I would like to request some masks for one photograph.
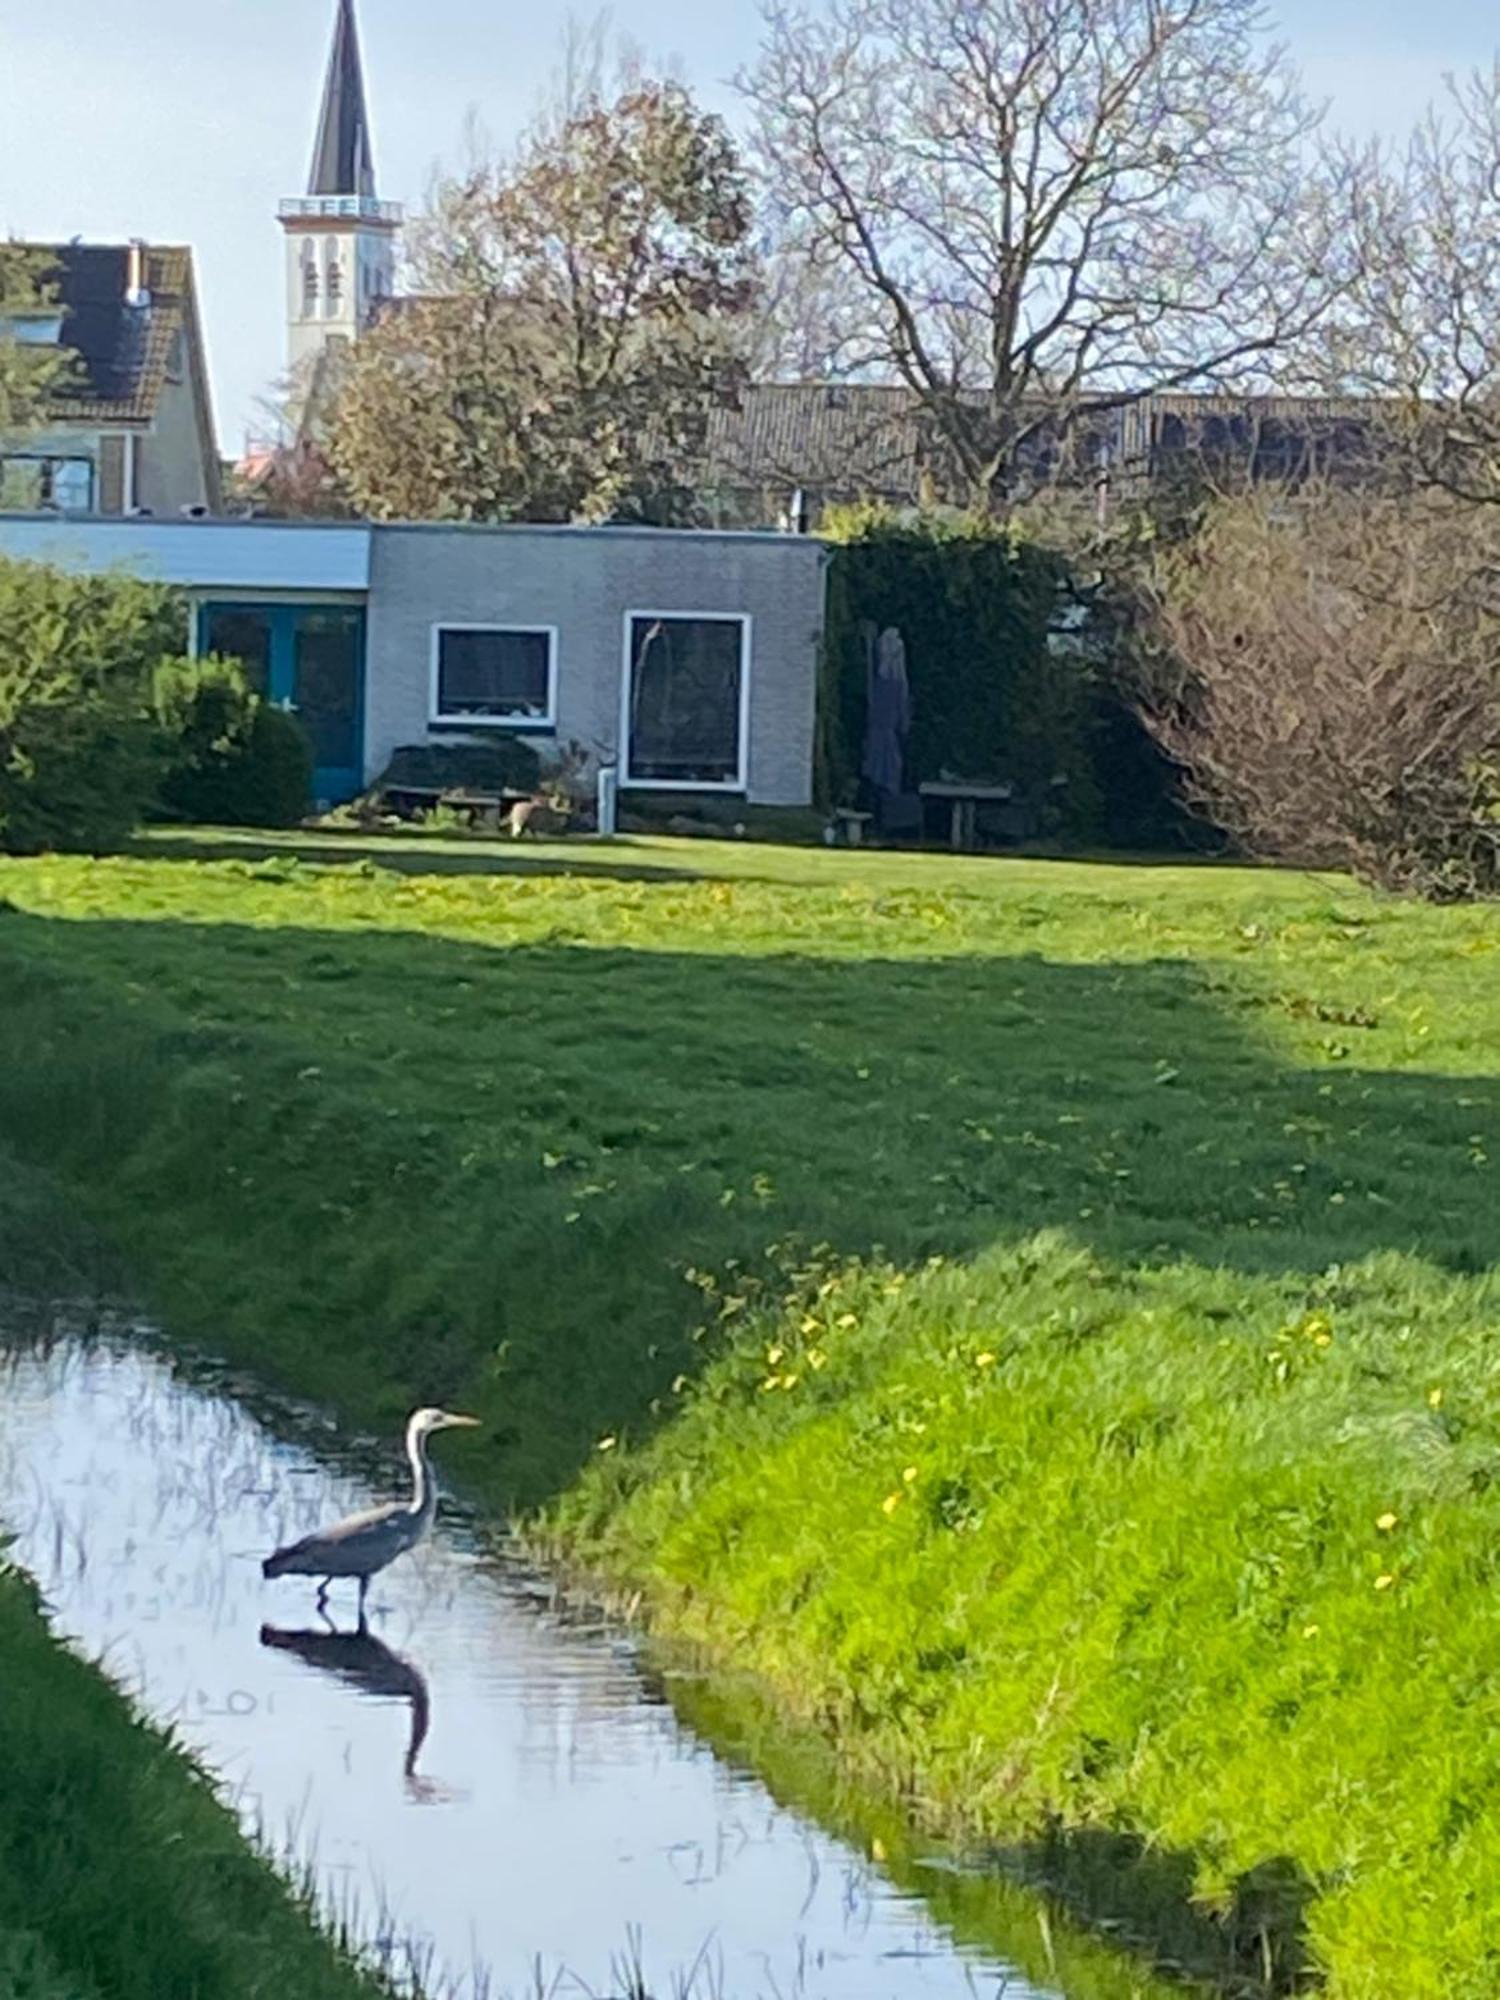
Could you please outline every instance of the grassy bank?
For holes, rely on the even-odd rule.
[[[139,1715],[96,1668],[77,1658],[50,1634],[31,1582],[7,1566],[0,1533],[0,1996],[28,2000],[232,2000],[281,1991],[326,2000],[373,2000],[388,1989],[363,1976],[313,1921],[308,1907],[249,1846],[195,1763]],[[109,1258],[79,1217],[64,1210],[56,1188],[0,1150],[0,1273],[34,1297],[76,1294],[110,1279]],[[24,1329],[35,1307],[0,1292],[0,1312],[11,1331]]]
[[[245,2000],[278,1992],[316,2000],[374,2000],[379,1988],[356,1973],[273,1870],[246,1847],[236,1822],[195,1767],[161,1734],[137,1718],[123,1698],[90,1666],[69,1654],[48,1634],[29,1584],[0,1561],[0,1669],[4,1690],[4,1747],[0,1765],[0,1993],[40,2000]]]
[[[1319,1967],[1343,1999],[1493,1994],[1500,1853],[1482,1803],[1493,1786],[1500,1410],[1490,1348],[1500,1056],[1496,913],[1394,909],[1339,883],[1242,871],[1006,864],[670,844],[485,856],[471,847],[398,843],[198,860],[180,843],[123,862],[0,864],[0,1130],[64,1180],[182,1330],[387,1426],[415,1400],[469,1398],[491,1418],[463,1469],[497,1503],[543,1508],[562,1550],[643,1596],[649,1616],[766,1679],[787,1713],[837,1735],[845,1761],[921,1817],[987,1842],[1174,1956],[1283,1987]]]

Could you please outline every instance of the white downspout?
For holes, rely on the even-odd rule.
[[[123,512],[128,516],[136,512],[138,504],[138,460],[137,455],[139,439],[135,431],[125,433]]]

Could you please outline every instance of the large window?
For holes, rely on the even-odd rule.
[[[431,720],[442,723],[546,727],[552,725],[556,638],[554,628],[438,626],[434,633]]]
[[[741,615],[632,613],[627,618],[625,781],[629,784],[740,789],[744,786],[744,705],[748,686],[749,618]]]

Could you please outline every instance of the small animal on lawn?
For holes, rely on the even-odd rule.
[[[427,1439],[433,1432],[447,1428],[478,1426],[480,1419],[429,1407],[414,1411],[406,1430],[406,1451],[413,1470],[413,1493],[409,1502],[397,1502],[351,1516],[329,1528],[304,1537],[274,1552],[261,1564],[265,1578],[302,1574],[322,1578],[317,1600],[319,1610],[325,1607],[329,1583],[335,1578],[359,1578],[359,1613],[362,1621],[370,1577],[426,1538],[434,1521],[438,1492],[427,1454]]]

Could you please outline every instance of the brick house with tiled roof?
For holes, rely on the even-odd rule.
[[[52,393],[44,426],[0,445],[0,510],[169,516],[222,511],[222,490],[205,354],[189,248],[132,244],[33,246],[47,262],[48,301],[20,316],[13,333],[34,344],[56,345],[71,356],[71,366]]]

